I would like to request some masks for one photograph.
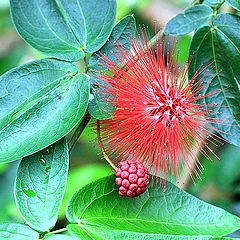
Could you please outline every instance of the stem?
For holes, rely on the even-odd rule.
[[[179,183],[177,184],[179,188],[184,189],[182,190],[186,190],[188,187],[191,180],[195,179],[192,177],[193,171],[195,168],[196,160],[193,161],[191,161],[190,165],[189,163],[189,168],[184,169],[182,173],[181,174]],[[200,153],[198,148],[197,148],[196,144],[193,146],[194,150],[194,151],[197,157],[198,157]]]
[[[67,228],[64,228],[60,229],[50,232],[51,234],[55,234],[60,233],[67,231]]]
[[[150,47],[154,45],[161,39],[164,34],[163,30],[162,30],[158,32],[157,33],[151,40],[150,38],[150,41],[148,43],[148,47]],[[145,54],[147,50],[148,49],[145,49]]]
[[[87,113],[83,118],[82,120],[75,131],[74,132],[70,140],[68,146],[69,144],[69,152],[71,152],[75,143],[76,143],[78,139],[87,125],[91,118],[91,116]]]
[[[100,134],[100,124],[99,122],[101,121],[97,120],[97,131],[98,139],[100,146],[101,149],[105,160],[106,160],[115,171],[117,171],[117,167],[115,165],[110,159],[106,153],[105,149],[102,142]]]

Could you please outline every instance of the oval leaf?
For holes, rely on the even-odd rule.
[[[76,36],[79,41],[83,45],[86,52],[91,53],[95,52],[101,48],[105,44],[111,33],[115,22],[116,12],[116,0],[71,0],[73,1],[65,0],[59,0],[61,3],[68,18],[70,24]]]
[[[133,239],[138,240],[150,240],[148,239],[155,240],[237,240],[239,238],[217,237],[193,236],[170,235],[152,234],[140,233],[139,231],[138,233],[128,232],[119,230],[114,232],[111,236],[111,240],[120,240],[118,239],[131,240]],[[95,226],[93,227],[97,230],[93,233],[90,229],[87,228],[83,229],[83,228],[76,224],[71,224],[67,226],[67,228],[72,235],[78,239],[83,240],[81,239],[88,240],[92,240],[94,235],[94,240],[101,240],[106,239],[101,237],[106,235],[109,236],[109,233],[106,234],[107,231],[111,231],[113,230],[108,228],[104,228],[101,226]],[[97,231],[101,233],[98,235]]]
[[[48,236],[48,234],[44,236],[43,240],[75,240],[77,239],[73,237],[65,234],[56,234],[58,235],[49,234]]]
[[[10,0],[11,12],[14,23],[19,33],[25,41],[38,50],[50,56],[65,60],[76,61],[84,57],[84,51],[89,52],[95,52],[105,43],[111,32],[114,23],[116,11],[116,0],[75,0],[70,2],[67,0],[51,1],[53,0],[34,0],[30,1],[26,0]]]
[[[193,59],[190,66],[189,74],[191,78],[198,69],[203,65],[205,66],[210,65],[211,69],[205,69],[204,73],[209,70],[209,74],[204,79],[205,82],[211,82],[208,88],[201,92],[201,94],[208,94],[209,92],[213,92],[219,89],[222,91],[218,93],[207,97],[203,100],[207,104],[215,103],[214,111],[211,115],[215,118],[219,118],[223,120],[223,123],[215,124],[214,126],[224,133],[221,134],[230,142],[240,147],[240,138],[235,136],[240,136],[240,70],[239,66],[240,60],[240,32],[239,34],[240,17],[229,14],[219,14],[213,22],[214,26],[207,26],[202,28],[197,31],[193,38],[190,49],[190,54],[193,54]]]
[[[1,224],[0,227],[0,239],[9,240],[34,240],[39,239],[39,234],[35,231],[29,227],[23,224]]]
[[[221,3],[221,0],[204,0],[203,3],[203,4],[207,5],[211,7],[217,7],[217,5]]]
[[[167,24],[164,30],[165,34],[176,35],[183,35],[191,32],[200,27],[210,19],[213,13],[213,11],[210,6],[204,5],[196,5],[189,8],[187,8],[184,12],[179,14],[170,20]]]
[[[227,5],[228,4],[235,9],[239,11],[240,11],[240,0],[226,0]]]
[[[9,162],[23,157],[38,151],[60,139],[73,129],[76,124],[80,121],[86,110],[89,96],[89,85],[88,76],[84,74],[76,75],[77,71],[76,67],[72,64],[59,61],[46,59],[29,63],[14,69],[4,75],[0,79],[0,107],[1,111],[0,120],[0,162]]]
[[[65,139],[63,139],[58,142],[39,152],[33,155],[23,158],[20,164],[17,175],[15,189],[16,204],[26,222],[33,228],[41,232],[49,231],[56,223],[62,200],[65,191],[68,171],[68,162],[69,160],[67,143]]]
[[[75,193],[68,204],[67,213],[67,217],[70,223],[78,223],[68,226],[69,232],[76,236],[84,235],[88,235],[94,239],[177,239],[189,239],[185,237],[187,236],[191,239],[196,239],[197,235],[203,239],[208,239],[212,237],[222,236],[240,228],[240,221],[237,217],[232,215],[221,209],[206,203],[182,191],[171,183],[168,183],[166,192],[156,184],[148,189],[144,194],[134,199],[119,196],[117,188],[115,184],[115,176],[111,176],[99,180],[86,186]]]

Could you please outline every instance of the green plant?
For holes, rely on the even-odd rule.
[[[64,229],[54,230],[65,191],[67,180],[69,161],[69,152],[92,117],[101,120],[110,119],[116,109],[108,104],[105,96],[99,89],[99,80],[92,72],[106,71],[98,58],[101,53],[112,60],[118,54],[116,47],[120,41],[130,52],[131,45],[129,41],[135,28],[135,20],[132,15],[126,16],[115,25],[116,7],[116,0],[60,0],[56,1],[50,0],[10,0],[12,18],[17,31],[27,43],[48,57],[30,62],[9,71],[0,77],[0,164],[22,159],[17,174],[15,189],[16,204],[26,224],[10,223],[0,225],[0,239],[34,240],[107,239],[228,239],[226,235],[240,228],[240,219],[224,210],[204,202],[183,191],[168,182],[166,191],[158,185],[156,179],[142,196],[132,199],[120,197],[113,176],[108,176],[88,184],[71,196],[65,213],[69,223]],[[240,146],[239,129],[240,119],[240,89],[239,85],[240,73],[240,34],[238,30],[240,19],[237,14],[221,13],[221,8],[224,2],[207,0],[192,6],[168,22],[163,32],[157,34],[150,44],[156,43],[161,35],[183,35],[194,31],[189,54],[192,58],[189,74],[190,80],[202,65],[210,67],[204,69],[201,75],[208,71],[203,83],[211,82],[202,94],[207,94],[202,100],[203,104],[216,103],[218,110],[211,117],[225,120],[224,124],[214,123],[214,127],[220,131],[221,135],[231,143]],[[239,12],[240,8],[238,0],[225,1]],[[207,93],[221,89],[218,94],[210,95]]]

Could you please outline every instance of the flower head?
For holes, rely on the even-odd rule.
[[[198,101],[208,96],[199,94],[209,83],[202,84],[205,76],[202,69],[195,73],[192,79],[187,80],[188,62],[181,71],[173,53],[166,53],[166,44],[162,38],[157,40],[155,48],[148,43],[148,34],[143,33],[139,40],[131,39],[131,52],[123,48],[119,49],[117,54],[120,65],[105,57],[104,60],[108,67],[109,73],[102,74],[98,77],[109,85],[104,84],[103,88],[113,96],[111,104],[116,105],[116,110],[111,119],[100,121],[101,138],[104,144],[105,150],[108,154],[114,154],[114,158],[116,162],[123,160],[125,161],[133,159],[145,164],[154,175],[160,175],[165,179],[167,172],[178,177],[181,166],[186,166],[192,175],[197,175],[201,167],[196,152],[194,148],[198,148],[205,156],[209,156],[203,145],[212,153],[205,140],[212,137],[211,132],[215,129],[209,124],[217,121],[208,116],[210,107]]]

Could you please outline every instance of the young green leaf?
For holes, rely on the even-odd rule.
[[[9,240],[34,240],[39,239],[39,234],[35,231],[26,225],[22,224],[16,224],[10,223],[12,224],[0,224],[0,239]]]
[[[69,202],[67,210],[67,217],[69,222],[74,224],[68,226],[68,231],[75,236],[85,239],[124,239],[170,239],[174,240],[185,239],[211,239],[211,237],[219,237],[237,230],[240,226],[240,219],[232,215],[221,209],[204,202],[179,189],[171,183],[167,183],[167,190],[162,189],[159,185],[155,184],[151,187],[141,196],[133,199],[119,196],[117,188],[115,184],[115,176],[111,176],[99,180],[88,185],[74,194]],[[83,237],[88,234],[88,238]]]
[[[211,95],[205,98],[204,102],[211,105],[216,104],[211,115],[214,118],[222,119],[224,121],[214,125],[217,128],[221,131],[222,136],[235,145],[240,146],[240,138],[236,137],[240,135],[240,104],[239,106],[240,98],[240,70],[239,66],[240,60],[240,32],[239,34],[240,17],[229,14],[219,14],[213,22],[214,26],[205,26],[197,31],[193,38],[190,49],[190,55],[193,54],[193,59],[190,66],[189,75],[191,79],[194,74],[202,65],[206,66],[210,65],[210,69],[205,69],[203,73],[209,72],[204,79],[204,83],[211,81],[208,88],[204,88],[205,90],[200,94],[208,94],[209,92],[213,92],[219,89],[222,91],[217,94]]]
[[[240,0],[226,0],[227,5],[228,4],[235,9],[239,11],[240,11]]]
[[[66,0],[53,1],[51,0],[35,0],[31,1],[25,0],[10,0],[11,12],[14,23],[19,33],[25,41],[38,50],[49,56],[65,60],[76,61],[84,57],[84,51],[89,52],[94,52],[101,48],[106,41],[110,34],[114,24],[116,12],[116,0],[75,0],[70,2]]]
[[[88,76],[84,74],[77,74],[77,70],[75,65],[57,60],[46,59],[32,62],[9,71],[0,78],[0,107],[1,111],[0,122],[0,162],[9,162],[23,157],[38,151],[55,142],[64,136],[74,128],[85,113],[87,107],[89,95],[89,85]]]
[[[23,158],[20,164],[17,175],[15,189],[16,204],[22,215],[29,226],[41,232],[46,232],[55,226],[63,197],[65,191],[68,171],[68,162],[69,160],[67,143],[65,139],[63,139],[41,151],[30,156]]]
[[[166,34],[175,35],[183,35],[191,32],[200,27],[207,22],[207,20],[211,18],[213,11],[210,6],[204,5],[196,5],[186,9],[184,12],[179,14],[170,20],[167,24],[164,30],[165,35]]]
[[[100,71],[105,70],[104,66],[102,64],[100,56],[102,54],[112,60],[116,62],[118,62],[117,58],[118,52],[118,48],[124,46],[125,49],[130,49],[130,40],[134,34],[136,30],[136,22],[134,17],[132,16],[127,16],[117,23],[112,32],[109,38],[109,39],[103,47],[90,58],[89,62],[89,66],[90,70],[96,70]]]

